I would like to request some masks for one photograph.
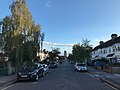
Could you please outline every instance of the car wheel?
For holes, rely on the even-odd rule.
[[[35,77],[35,81],[38,81],[39,78],[38,73]]]
[[[43,78],[45,76],[45,72],[43,72],[42,75]]]
[[[20,82],[19,78],[17,78],[17,82]]]

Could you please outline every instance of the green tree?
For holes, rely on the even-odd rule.
[[[68,56],[68,60],[73,61],[74,60],[73,55],[74,54],[69,54]]]
[[[89,44],[90,41],[86,39],[83,39],[81,46],[80,44],[77,44],[73,45],[73,50],[72,51],[74,60],[78,62],[84,62],[88,60],[90,60],[91,56],[91,54],[92,46],[90,45]]]
[[[92,45],[90,45],[90,40],[86,39],[83,39],[82,41],[82,45],[84,48],[85,54],[85,58],[86,60],[90,60],[91,58]]]
[[[11,52],[10,56],[14,63],[16,67],[16,71],[20,69],[24,61],[30,61],[30,62],[36,57],[37,53],[37,52],[39,49],[39,45],[38,41],[39,43],[40,29],[41,31],[40,25],[36,25],[34,21],[32,20],[32,16],[30,12],[29,12],[26,4],[26,0],[14,0],[12,4],[11,6],[10,4],[10,10],[12,15],[10,16],[6,16],[3,20],[3,24],[2,31],[5,43],[6,43],[6,48],[5,46],[6,52],[7,50],[10,54]]]
[[[56,57],[60,57],[59,56],[60,53],[59,48],[54,48],[51,52],[47,53],[49,54],[49,60],[52,61],[56,61]]]
[[[74,46],[73,44],[73,50],[72,51],[74,59],[74,60],[78,62],[79,60],[79,62],[83,62],[85,58],[84,51],[85,53],[84,48],[84,47],[79,44],[75,44]]]

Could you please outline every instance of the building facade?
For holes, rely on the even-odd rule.
[[[95,47],[92,51],[92,60],[94,60],[104,58],[109,60],[110,62],[111,63],[120,62],[120,36],[117,36],[117,34],[112,34],[111,37],[111,39],[105,42],[101,41],[100,41],[98,46]]]

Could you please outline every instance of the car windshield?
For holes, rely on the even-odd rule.
[[[77,64],[77,66],[85,66],[85,64]]]
[[[36,64],[32,67],[35,69],[39,68],[38,67],[38,65]]]
[[[53,64],[57,64],[54,62],[50,63]]]
[[[34,64],[36,65],[29,65],[24,67],[23,70],[33,70],[38,68],[38,65]]]

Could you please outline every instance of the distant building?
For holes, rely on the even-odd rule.
[[[67,51],[64,51],[64,57],[67,57]]]
[[[117,36],[117,34],[112,34],[111,37],[111,39],[105,42],[101,41],[100,41],[98,46],[95,47],[92,51],[92,60],[104,58],[108,59],[110,62],[111,63],[120,62],[120,36]]]

